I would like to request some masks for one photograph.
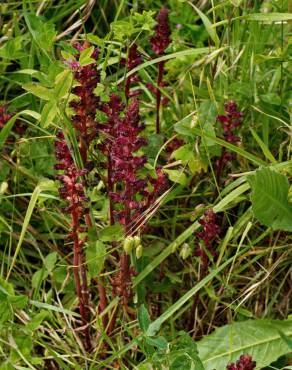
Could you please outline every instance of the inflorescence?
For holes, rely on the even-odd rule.
[[[236,363],[232,363],[228,365],[226,369],[229,370],[251,370],[255,369],[256,365],[256,362],[251,359],[253,358],[249,355],[241,355],[239,359],[239,360],[236,361]]]

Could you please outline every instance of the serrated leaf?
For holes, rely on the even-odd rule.
[[[276,230],[292,231],[292,206],[288,202],[289,182],[285,175],[278,173],[267,168],[263,168],[256,171],[255,174],[248,176],[248,181],[251,187],[252,191],[251,197],[253,213],[258,220],[266,226],[271,227]]]
[[[248,320],[250,321],[239,322],[221,327],[211,334],[204,337],[201,341],[197,342],[197,347],[199,352],[199,356],[203,362],[206,370],[225,369],[228,363],[236,361],[242,354],[249,354],[257,364],[257,369],[261,369],[269,365],[283,355],[289,353],[290,349],[287,343],[280,336],[279,329],[288,337],[292,337],[292,320],[287,320],[283,321],[277,320]]]
[[[138,314],[138,319],[139,325],[142,331],[145,332],[146,332],[151,322],[148,312],[144,304],[143,304],[139,307]]]
[[[39,84],[35,83],[31,82],[33,83],[27,83],[23,85],[22,86],[23,89],[44,100],[51,100],[53,97],[52,90],[49,89]]]
[[[92,242],[88,243],[86,250],[86,260],[89,272],[92,278],[93,278],[97,277],[102,270],[104,265],[104,263],[106,256],[106,248],[104,244],[100,241],[94,241],[96,242]]]

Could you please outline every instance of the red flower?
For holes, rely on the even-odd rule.
[[[170,35],[171,34],[170,29],[168,15],[169,11],[167,8],[163,7],[159,12],[156,19],[157,23],[155,29],[155,35],[150,39],[151,47],[155,54],[160,55],[164,53],[166,48],[168,47],[171,42]]]
[[[256,365],[256,361],[252,361],[252,357],[249,355],[241,355],[239,359],[236,363],[232,363],[228,365],[227,365],[226,369],[229,370],[251,370],[255,369]]]

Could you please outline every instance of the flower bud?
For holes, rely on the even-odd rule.
[[[139,259],[142,257],[143,253],[143,247],[140,243],[136,249],[136,258]]]
[[[188,243],[184,243],[182,246],[181,250],[180,251],[180,255],[183,260],[187,259],[190,256],[191,252],[191,248],[189,244]]]
[[[141,240],[140,236],[137,235],[133,237],[134,247],[136,248],[141,244]]]
[[[131,250],[132,252],[133,246],[133,238],[130,236],[129,236],[124,239],[124,241],[123,245],[124,251],[128,254],[130,254]]]

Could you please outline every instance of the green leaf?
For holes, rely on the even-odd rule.
[[[44,264],[49,273],[51,273],[53,270],[55,266],[57,260],[58,254],[55,252],[53,252],[49,254],[45,257]]]
[[[55,100],[54,100],[47,102],[44,106],[42,110],[41,117],[41,126],[44,128],[48,127],[54,120],[58,112],[58,108]]]
[[[88,33],[87,36],[88,41],[93,44],[100,46],[103,46],[104,42],[104,40],[99,37],[98,36],[91,33]]]
[[[163,171],[168,174],[169,179],[174,182],[183,185],[187,185],[188,181],[187,177],[186,176],[182,171],[178,170],[170,170],[164,169]]]
[[[287,343],[280,336],[279,329],[288,337],[292,336],[292,320],[279,321],[265,320],[251,320],[249,321],[239,322],[221,327],[211,334],[205,337],[196,344],[199,352],[199,356],[203,362],[206,370],[225,369],[227,364],[235,361],[243,354],[249,354],[257,364],[257,369],[261,369],[269,365],[283,355],[289,353],[290,349]]]
[[[248,176],[248,181],[252,190],[251,199],[253,212],[256,218],[263,224],[276,230],[292,231],[292,206],[288,202],[289,182],[285,175],[276,172],[268,168],[263,168],[256,171],[255,174]]]
[[[208,17],[203,13],[194,5],[190,3],[189,3],[196,11],[200,17],[210,37],[214,42],[216,47],[219,47],[220,41],[220,40],[216,32],[216,30],[213,26]]]
[[[32,287],[36,289],[38,288],[43,280],[47,278],[48,274],[48,272],[43,269],[45,268],[40,268],[42,269],[38,270],[33,274],[32,279]]]
[[[27,323],[26,327],[30,330],[32,330],[32,331],[38,328],[44,319],[48,316],[48,312],[43,310],[42,310],[33,317],[31,321]]]
[[[23,222],[21,231],[17,246],[16,247],[10,266],[9,270],[7,274],[7,279],[8,279],[14,267],[16,260],[17,257],[23,242],[26,231],[29,225],[30,220],[36,203],[41,192],[41,188],[37,185],[34,190],[31,196],[26,212]]]
[[[139,307],[138,314],[138,319],[139,325],[142,331],[145,332],[146,332],[151,322],[148,312],[144,304],[143,304]]]
[[[258,21],[277,22],[286,21],[292,20],[292,14],[290,13],[255,13],[248,15],[246,18],[247,20]]]
[[[159,330],[162,324],[167,320],[189,300],[193,297],[196,292],[197,292],[216,276],[229,264],[235,260],[233,256],[226,261],[218,268],[215,269],[193,287],[171,306],[160,316],[154,321],[150,324],[147,330],[147,336],[154,336]]]
[[[93,278],[97,277],[102,270],[104,265],[104,263],[106,256],[106,248],[104,244],[100,241],[95,241],[93,242],[89,242],[86,249],[86,260],[89,271],[92,278]]]
[[[54,98],[58,100],[62,98],[69,92],[72,85],[73,80],[73,76],[72,72],[68,70],[64,70],[56,76],[55,82],[54,93]],[[85,51],[88,50],[87,48]]]
[[[23,309],[27,306],[28,302],[28,297],[24,295],[19,295],[15,296],[8,296],[8,301],[13,307],[13,309]]]
[[[96,60],[91,57],[94,51],[94,46],[92,46],[90,47],[85,49],[80,53],[79,62],[81,66],[85,66],[87,65],[96,62],[94,61]]]
[[[31,13],[30,14],[24,13],[24,17],[27,24],[28,28],[34,39],[41,49],[48,51],[50,51],[52,48],[57,34],[55,30],[54,24],[50,22],[44,22],[41,17]]]
[[[120,240],[123,236],[123,229],[121,225],[120,224],[116,224],[111,226],[106,227],[99,232],[99,239],[102,241],[116,241]]]
[[[53,94],[52,90],[49,89],[39,84],[32,82],[31,83],[27,83],[23,85],[22,86],[23,89],[44,100],[50,100],[54,97]]]
[[[166,339],[162,336],[160,336],[155,338],[147,337],[146,338],[146,343],[161,350],[165,350],[167,347],[168,343]]]

